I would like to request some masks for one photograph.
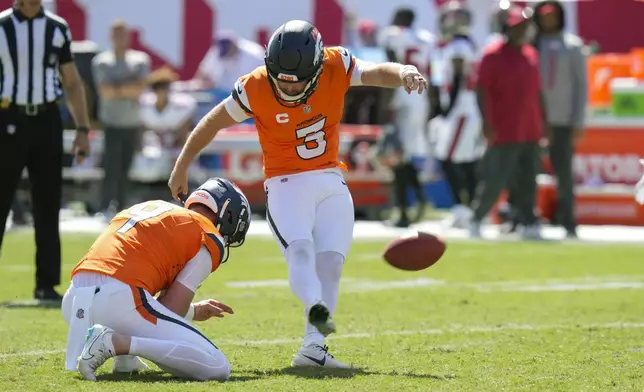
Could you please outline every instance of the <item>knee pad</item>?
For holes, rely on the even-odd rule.
[[[289,244],[286,250],[286,259],[287,263],[296,263],[301,264],[310,263],[314,263],[315,259],[315,255],[314,246],[313,242],[309,240],[296,240]]]

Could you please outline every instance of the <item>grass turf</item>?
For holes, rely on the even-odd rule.
[[[591,245],[544,243],[481,243],[459,242],[449,244],[444,258],[429,270],[413,273],[394,270],[379,259],[384,242],[355,242],[345,268],[339,305],[335,318],[339,332],[328,342],[332,355],[357,367],[354,371],[293,370],[289,366],[303,332],[303,311],[287,286],[285,263],[272,239],[251,238],[244,247],[234,250],[230,259],[198,290],[197,299],[214,298],[234,307],[235,315],[197,324],[229,357],[233,367],[231,380],[224,384],[187,382],[154,370],[138,375],[112,375],[110,362],[99,371],[99,383],[84,382],[77,374],[63,370],[66,327],[59,310],[18,305],[33,294],[33,236],[26,233],[10,233],[6,236],[1,258],[0,317],[0,391],[144,391],[227,390],[284,391],[302,390],[329,391],[419,390],[456,391],[640,391],[644,389],[644,277],[641,259],[644,247],[624,245]],[[92,243],[93,236],[67,235],[63,237],[64,266],[62,291],[66,290],[70,269]]]

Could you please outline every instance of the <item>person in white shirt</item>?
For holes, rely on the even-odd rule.
[[[256,68],[264,65],[264,59],[265,49],[260,45],[254,42],[238,37],[232,32],[224,31],[219,33],[214,44],[206,54],[197,71],[195,78],[200,81],[203,87],[230,90],[240,76],[250,73]]]
[[[474,198],[478,182],[477,175],[478,162],[483,152],[484,146],[481,136],[481,120],[476,101],[474,63],[476,55],[470,41],[465,38],[453,40],[443,48],[443,58],[445,62],[439,87],[441,108],[441,115],[430,121],[430,137],[433,147],[433,156],[440,161],[443,173],[450,187],[455,203],[449,225],[463,228],[471,218],[470,204]]]
[[[418,147],[426,144],[425,136],[430,109],[429,97],[426,92],[420,95],[409,95],[402,88],[394,91],[390,105],[394,135],[390,140],[397,145],[398,159],[392,160],[396,201],[400,213],[399,218],[394,224],[399,227],[408,227],[412,221],[417,221],[422,218],[426,201],[418,171],[412,161],[412,156],[424,153]],[[397,10],[393,17],[392,24],[382,29],[379,35],[379,42],[384,49],[389,61],[414,65],[426,78],[430,78],[431,56],[436,48],[437,43],[434,35],[425,29],[413,27],[415,15],[413,10],[405,7]],[[414,219],[409,219],[407,211],[407,192],[408,187],[412,188],[419,204]]]
[[[148,79],[149,91],[143,94],[140,100],[141,108],[141,119],[146,132],[144,136],[144,145],[142,151],[135,156],[131,176],[147,182],[167,180],[175,161],[193,126],[197,110],[197,101],[188,94],[172,91],[171,85],[178,80],[178,75],[171,69],[166,66],[153,72]]]

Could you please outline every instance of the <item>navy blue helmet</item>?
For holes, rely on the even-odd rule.
[[[309,22],[298,20],[292,20],[279,27],[271,37],[267,45],[265,56],[265,64],[271,86],[277,101],[286,106],[296,106],[304,103],[316,89],[321,72],[324,58],[323,42],[320,32]],[[283,91],[276,84],[277,80],[284,83],[296,83],[307,82],[304,90],[296,95],[290,95]]]
[[[227,179],[214,177],[209,179],[202,185],[190,194],[183,205],[187,208],[194,204],[201,204],[207,207],[214,212],[217,217],[215,222],[213,222],[224,239],[226,250],[229,247],[239,247],[244,243],[251,221],[251,212],[248,200],[241,190],[233,183]],[[225,260],[228,258],[227,254]]]

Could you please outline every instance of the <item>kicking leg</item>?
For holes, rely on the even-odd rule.
[[[316,248],[316,272],[321,284],[323,302],[326,304],[331,315],[335,312],[339,294],[340,281],[343,265],[351,244],[354,222],[353,202],[351,196],[346,187],[341,181],[337,180],[339,184],[337,194],[326,198],[317,207],[314,235]],[[342,368],[349,367],[345,364],[338,361],[327,351],[322,334],[311,324],[307,324],[303,345],[293,361],[293,366],[318,366]],[[336,181],[332,176],[329,181]]]
[[[321,285],[315,270],[315,248],[313,242],[313,228],[316,217],[316,201],[319,190],[323,188],[317,182],[322,176],[318,174],[296,176],[270,179],[265,184],[267,199],[267,219],[269,226],[281,249],[286,259],[290,286],[293,293],[303,303],[308,320],[325,336],[336,330],[329,318],[330,314],[326,306],[322,301],[322,292]]]
[[[316,272],[314,246],[311,241],[303,240],[296,240],[287,247],[285,254],[288,267],[289,283],[292,291],[295,295],[305,306],[305,310],[308,317],[308,323],[312,325],[320,335],[325,336],[331,333],[335,332],[335,327],[330,317],[330,312],[323,300],[321,283]]]
[[[334,313],[338,299],[340,280],[344,258],[342,254],[330,251],[317,253],[316,260],[316,268],[318,276],[322,285],[322,297],[324,302],[328,307],[330,314]],[[339,368],[347,368],[347,365],[335,359],[335,357],[328,352],[328,348],[324,343],[324,336],[311,324],[307,322],[306,329],[306,333],[303,344],[293,361],[293,366],[317,366]]]

